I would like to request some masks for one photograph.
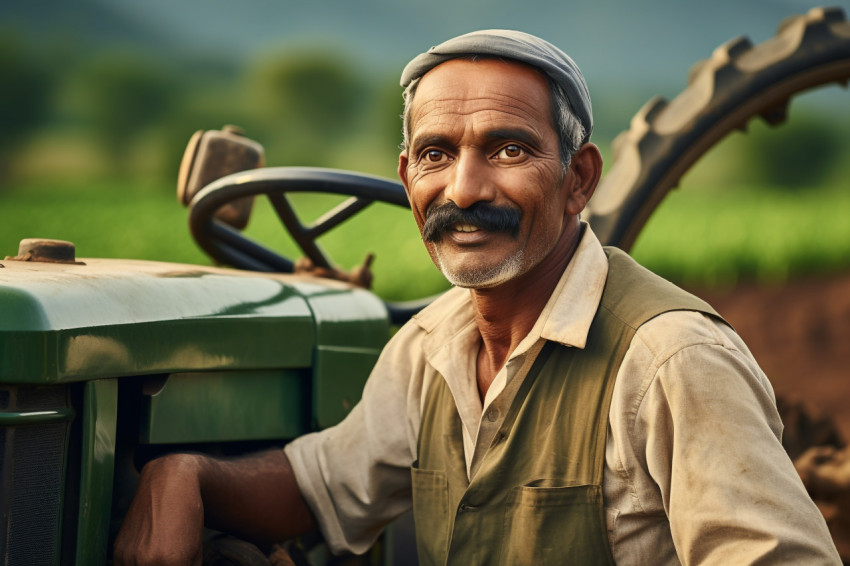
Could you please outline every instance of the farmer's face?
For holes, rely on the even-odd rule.
[[[572,230],[565,230],[569,220],[581,211],[570,205],[569,177],[562,168],[558,137],[552,122],[552,107],[547,79],[541,72],[522,64],[487,59],[478,61],[454,60],[441,64],[424,75],[416,91],[411,112],[409,148],[400,155],[399,174],[407,191],[415,218],[433,261],[454,285],[475,288],[493,287],[534,270]]]

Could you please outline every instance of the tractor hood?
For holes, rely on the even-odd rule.
[[[0,266],[0,383],[56,383],[145,374],[195,371],[311,367],[318,349],[380,350],[388,335],[387,313],[382,301],[367,291],[332,281],[285,274],[265,274],[217,268],[146,261],[84,259],[66,264],[5,259]]]

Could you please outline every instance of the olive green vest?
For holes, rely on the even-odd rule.
[[[436,379],[427,393],[421,424],[418,459],[412,466],[413,500],[420,565],[587,565],[614,564],[608,542],[602,495],[602,482],[609,409],[616,375],[637,327],[652,318],[670,310],[695,310],[718,316],[707,304],[639,266],[622,251],[608,247],[609,272],[599,308],[591,325],[585,349],[572,348],[548,341],[533,364],[472,481],[468,481],[461,432],[461,422],[451,393],[444,379]]]

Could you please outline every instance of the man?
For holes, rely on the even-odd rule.
[[[779,441],[781,427],[771,386],[739,338],[707,305],[640,268],[620,251],[604,249],[579,217],[600,178],[601,156],[589,139],[593,127],[590,100],[583,77],[573,61],[554,46],[527,34],[492,29],[455,38],[414,59],[405,69],[405,142],[398,169],[429,254],[455,287],[401,329],[386,348],[366,386],[362,401],[338,427],[296,440],[285,449],[238,461],[221,461],[180,454],[148,464],[116,545],[116,562],[129,563],[134,552],[173,563],[199,560],[202,523],[254,540],[281,540],[319,527],[333,550],[365,551],[391,519],[413,506],[421,564],[649,564],[840,563],[822,518],[807,495]]]

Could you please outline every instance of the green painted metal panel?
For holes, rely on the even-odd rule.
[[[311,363],[313,343],[313,326],[309,316],[278,319],[240,318],[179,320],[100,327],[51,332],[34,332],[0,333],[0,382],[23,383],[42,383],[80,381],[99,378],[193,370],[290,367],[307,367]]]
[[[380,349],[348,348],[333,346],[318,346],[314,368],[313,391],[313,427],[322,429],[331,426],[342,420],[360,399],[364,385],[380,353]]]
[[[293,276],[266,274],[217,268],[143,261],[85,259],[85,265],[73,265],[10,261],[4,261],[5,268],[0,271],[0,310],[9,314],[0,321],[0,331],[58,330],[197,318],[213,318],[255,316],[261,318],[290,316],[299,309],[302,314],[308,311],[290,282]]]
[[[141,435],[145,443],[186,443],[243,440],[289,439],[308,432],[309,416],[309,372],[289,370],[267,371],[203,372],[170,375],[161,390],[143,397]]]
[[[47,324],[47,318],[38,299],[25,289],[16,287],[0,286],[0,311],[3,315],[0,319],[0,331],[28,331],[44,329]]]
[[[316,345],[360,348],[382,348],[389,336],[389,321],[385,306],[378,297],[364,289],[345,287],[346,293],[341,293],[341,287],[325,287],[317,284],[309,285],[301,284],[298,289],[306,299],[315,319],[316,329]]]
[[[313,400],[313,427],[320,428],[331,426],[342,420],[360,399],[363,387],[389,335],[390,329],[385,307],[377,297],[362,289],[351,290],[352,297],[345,298],[337,293],[319,290],[313,292],[302,290],[313,312],[316,326],[316,346],[312,380]]]
[[[35,264],[7,261],[0,277],[0,383],[44,383],[77,381],[118,376],[212,369],[307,367],[312,363],[315,333],[312,311],[299,289],[301,278],[153,262],[86,260],[87,265]],[[356,302],[349,289],[336,286],[322,291]],[[313,281],[305,286],[312,292],[323,286]]]
[[[98,380],[85,383],[83,396],[80,495],[77,526],[76,564],[80,566],[94,564],[106,564],[113,488],[117,415],[118,384],[116,380]]]

